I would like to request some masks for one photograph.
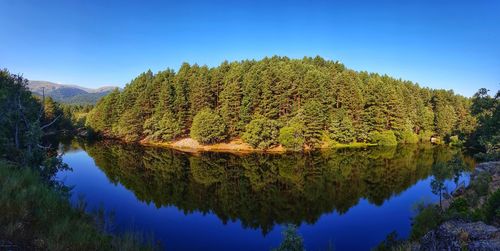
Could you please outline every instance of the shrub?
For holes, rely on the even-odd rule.
[[[389,130],[387,131],[383,131],[381,132],[375,131],[371,133],[370,134],[370,138],[372,142],[377,144],[381,146],[392,146],[397,145],[397,140],[395,135],[393,131]]]
[[[258,118],[251,121],[245,128],[245,132],[242,137],[244,141],[251,145],[252,147],[262,149],[266,149],[273,146],[278,144],[279,130],[279,125],[277,121],[265,118]]]
[[[482,172],[478,174],[478,175],[471,183],[470,185],[477,196],[484,196],[488,194],[489,184],[491,180],[492,179],[490,174],[486,172]]]
[[[415,144],[419,142],[419,138],[417,134],[410,130],[404,130],[398,134],[399,136],[399,142],[405,144]]]
[[[457,135],[453,135],[455,136],[451,136],[449,139],[450,142],[449,143],[450,146],[462,146],[463,142],[461,141]]]
[[[474,158],[479,161],[481,162],[492,161],[496,161],[500,159],[500,152],[496,152],[488,153],[479,152],[479,153],[474,154]]]
[[[219,142],[226,138],[226,127],[222,118],[216,113],[209,109],[204,109],[199,112],[196,115],[193,119],[193,122],[191,127],[190,136],[198,141],[203,144],[211,144]]]
[[[499,225],[500,223],[500,189],[497,189],[488,199],[486,203],[484,205],[482,210],[484,215],[485,221],[490,224],[494,224]]]
[[[280,129],[279,136],[279,141],[287,150],[298,151],[302,150],[304,145],[305,140],[304,139],[304,127],[302,124],[298,123],[293,123],[288,126],[286,126]]]
[[[446,218],[449,219],[465,219],[463,220],[471,219],[473,214],[471,210],[469,208],[469,204],[466,199],[462,198],[455,198],[451,203],[449,207],[446,212]]]

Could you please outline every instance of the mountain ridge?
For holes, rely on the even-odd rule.
[[[76,85],[62,84],[52,82],[48,81],[38,80],[28,81],[28,87],[33,94],[38,95],[44,95],[51,97],[56,101],[61,103],[72,104],[94,104],[102,97],[106,95],[116,88],[119,88],[115,86],[104,86],[97,88],[89,88]]]

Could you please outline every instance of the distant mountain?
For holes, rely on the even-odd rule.
[[[56,101],[61,103],[76,104],[94,104],[102,97],[109,93],[117,87],[109,86],[102,87],[95,89],[87,88],[75,85],[66,85],[45,81],[29,81],[28,86],[31,91],[35,94],[41,96],[44,92],[46,96],[52,97]]]

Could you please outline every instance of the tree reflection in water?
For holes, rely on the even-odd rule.
[[[240,220],[244,227],[260,229],[265,234],[271,230],[274,225],[289,223],[299,225],[303,222],[315,223],[322,214],[332,212],[345,213],[362,199],[366,199],[373,204],[380,205],[393,196],[402,192],[417,182],[435,173],[440,182],[447,178],[452,178],[471,165],[471,161],[463,156],[458,150],[442,147],[408,145],[396,148],[341,149],[303,154],[251,154],[239,155],[227,153],[201,153],[194,155],[166,149],[120,144],[116,142],[106,141],[92,144],[77,142],[95,161],[113,183],[120,183],[133,192],[138,199],[147,203],[154,203],[157,207],[174,206],[188,214],[193,212],[214,213],[224,222]]]

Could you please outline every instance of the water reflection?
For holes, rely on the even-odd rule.
[[[259,229],[265,234],[277,224],[291,223],[299,225],[303,222],[315,223],[322,214],[330,212],[345,213],[362,199],[367,199],[371,204],[381,205],[390,198],[437,171],[459,162],[466,166],[470,166],[470,161],[459,152],[448,148],[407,146],[398,148],[341,149],[307,154],[296,154],[274,155],[257,154],[239,155],[223,153],[203,153],[195,155],[183,153],[173,150],[117,144],[116,142],[80,143],[73,142],[73,146],[67,145],[65,151],[80,147],[85,150],[113,183],[120,183],[133,192],[138,199],[144,202],[153,203],[157,207],[174,206],[188,214],[196,211],[216,214],[222,222],[240,220],[244,227]]]

